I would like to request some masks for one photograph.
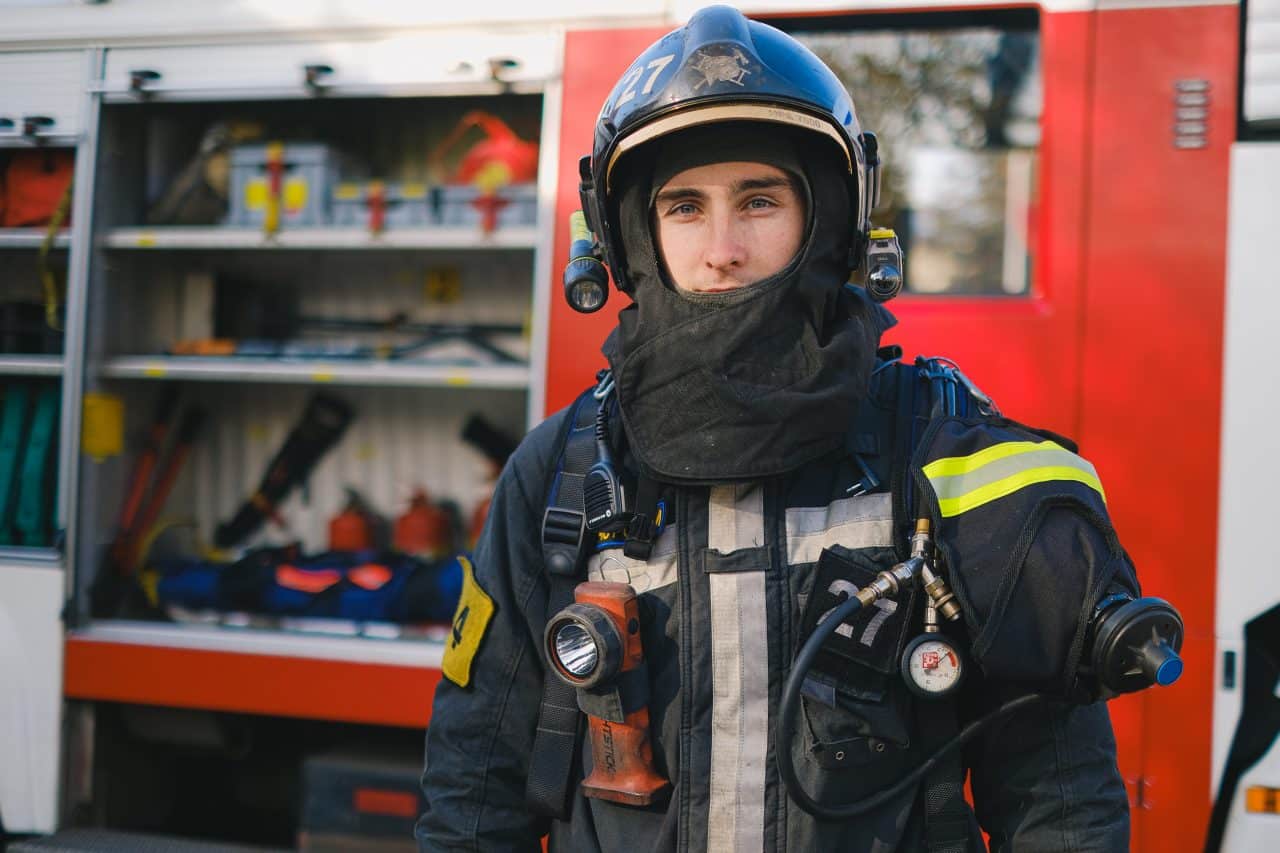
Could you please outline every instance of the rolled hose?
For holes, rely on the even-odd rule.
[[[818,625],[801,648],[783,689],[775,736],[778,768],[789,795],[802,809],[820,819],[836,821],[854,818],[882,805],[917,783],[948,754],[968,742],[997,719],[1018,709],[1046,699],[1043,694],[1028,694],[1009,701],[981,718],[967,725],[920,766],[890,787],[856,802],[838,806],[824,806],[808,795],[797,776],[790,745],[803,683],[822,644],[835,628],[861,607],[862,602],[852,595]]]

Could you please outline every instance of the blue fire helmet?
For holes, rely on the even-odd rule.
[[[871,209],[878,189],[878,156],[875,135],[861,131],[850,95],[835,74],[805,46],[776,28],[749,19],[728,6],[712,6],[696,12],[686,25],[662,37],[639,56],[618,81],[603,106],[596,124],[592,156],[580,160],[581,198],[588,225],[601,244],[618,288],[630,293],[612,183],[618,164],[637,148],[685,128],[722,122],[748,122],[787,127],[819,135],[838,148],[846,168],[851,210],[857,216],[850,226],[851,269],[865,250]]]

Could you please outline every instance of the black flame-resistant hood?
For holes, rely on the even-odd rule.
[[[849,234],[855,218],[839,149],[817,135],[748,123],[724,123],[686,130],[657,146],[635,151],[615,177],[618,203],[615,211],[625,247],[634,303],[619,313],[619,324],[603,347],[615,377],[624,427],[632,451],[644,472],[666,482],[719,483],[775,476],[840,447],[867,386],[880,335],[895,320],[857,287],[847,287]],[[665,152],[679,151],[680,166],[748,158],[789,171],[799,169],[809,214],[807,237],[795,259],[779,274],[728,293],[686,294],[666,283],[655,247],[650,204],[656,174],[672,176],[671,165],[660,162]],[[780,132],[790,138],[771,144]]]

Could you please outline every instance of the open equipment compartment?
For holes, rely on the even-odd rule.
[[[543,413],[543,377],[537,342],[545,333],[545,218],[537,216],[544,177],[535,147],[558,116],[547,113],[537,56],[500,81],[497,68],[477,81],[363,84],[328,71],[332,85],[248,89],[192,83],[163,70],[117,92],[123,60],[108,58],[105,66],[93,208],[94,250],[89,276],[84,391],[106,414],[85,424],[88,444],[109,449],[81,458],[71,648],[123,654],[191,649],[247,659],[253,655],[420,668],[439,665],[441,630],[323,606],[318,612],[167,606],[155,588],[162,556],[234,561],[268,546],[301,545],[281,565],[327,553],[330,522],[347,509],[350,488],[392,528],[418,489],[451,514],[449,552],[429,555],[439,562],[467,547],[472,521],[496,475],[495,461],[462,437],[475,418],[514,443]],[[346,412],[349,424],[253,531],[228,542],[218,534],[251,498],[306,407],[319,398]],[[104,593],[104,579],[118,574],[121,520],[129,496],[147,493],[137,472],[160,411],[173,411],[163,448],[188,447],[152,455],[151,492],[171,476],[162,508],[137,511],[128,576]],[[371,721],[363,712],[278,705],[246,684],[228,702],[240,710],[376,722],[425,722],[421,684],[410,691],[419,714],[396,708]],[[193,698],[85,683],[73,651],[68,667],[69,696],[190,705]],[[241,51],[266,56],[260,46],[223,47],[227,63]],[[274,194],[275,222],[263,208],[263,193]],[[268,161],[246,187],[246,165]],[[385,206],[380,220],[368,215],[374,196]],[[393,639],[409,641],[418,651],[396,651]],[[340,560],[339,573],[364,566]]]

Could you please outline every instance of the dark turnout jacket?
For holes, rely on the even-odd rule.
[[[789,750],[806,789],[824,804],[841,805],[880,791],[920,765],[938,746],[922,701],[907,690],[897,667],[904,645],[920,632],[921,597],[869,610],[854,626],[857,653],[817,676],[786,743],[774,732],[782,689],[797,650],[819,615],[808,605],[833,571],[859,587],[903,556],[909,520],[896,517],[887,475],[873,492],[850,498],[848,488],[862,476],[849,455],[838,452],[782,477],[747,484],[672,488],[664,493],[664,525],[647,562],[628,558],[618,547],[599,549],[588,558],[588,579],[627,582],[639,592],[642,636],[650,683],[649,709],[656,769],[673,783],[670,796],[654,807],[638,808],[575,795],[567,823],[538,818],[526,809],[525,785],[545,676],[540,642],[548,615],[548,588],[539,532],[568,417],[563,411],[532,431],[513,456],[498,482],[487,526],[474,555],[475,580],[494,605],[462,687],[445,677],[437,689],[427,739],[423,786],[428,804],[416,830],[421,851],[536,851],[548,831],[551,851],[925,851],[925,787],[917,785],[869,814],[842,823],[819,821],[791,801],[777,771],[776,751]],[[1114,738],[1105,705],[1040,704],[1014,712],[965,747],[961,756],[972,786],[973,811],[966,814],[968,850],[983,850],[983,829],[994,851],[1127,851],[1129,805],[1116,763]],[[1008,691],[971,673],[954,706],[961,726],[1007,699]],[[584,747],[577,781],[590,769],[590,749]]]

